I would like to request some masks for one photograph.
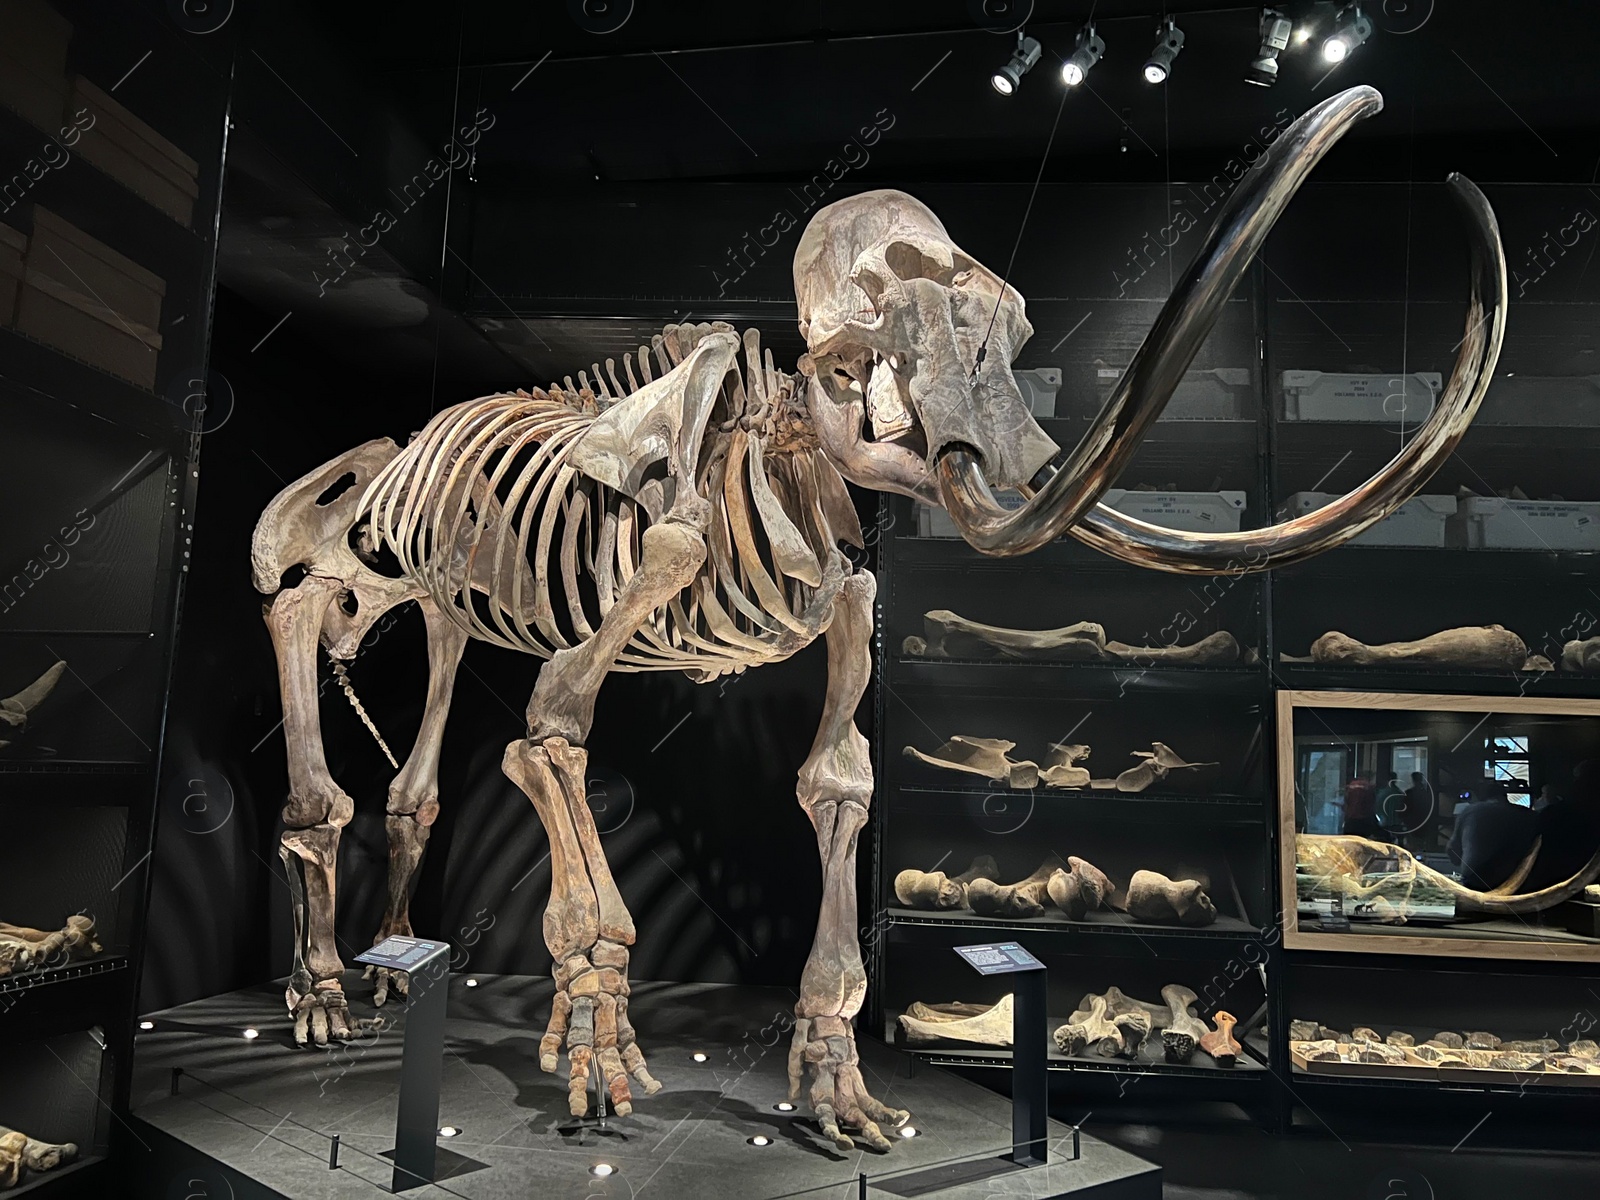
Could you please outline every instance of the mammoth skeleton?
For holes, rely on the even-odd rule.
[[[1382,108],[1378,92],[1362,86],[1323,101],[1282,134],[1238,185],[1112,396],[1079,445],[1063,454],[1027,412],[1010,365],[1031,333],[1021,295],[955,244],[929,208],[900,191],[870,191],[817,211],[798,243],[793,272],[806,353],[792,375],[726,325],[670,326],[636,355],[548,389],[490,396],[443,410],[403,448],[385,438],[363,444],[290,485],[271,502],[255,532],[252,560],[278,662],[290,774],[280,851],[295,895],[296,953],[286,995],[299,1043],[355,1037],[334,940],[335,860],[353,804],[327,770],[317,714],[319,644],[339,676],[384,611],[414,601],[425,615],[430,673],[422,730],[388,790],[389,902],[378,937],[410,932],[407,897],[439,806],[436,766],[455,671],[472,637],[543,658],[521,736],[506,746],[503,770],[530,798],[550,839],[552,886],[542,926],[557,988],[539,1057],[548,1072],[567,1054],[571,1112],[585,1113],[591,1064],[597,1063],[618,1115],[632,1112],[632,1086],[657,1091],[628,1014],[628,958],[635,927],[610,872],[585,797],[586,741],[598,688],[609,671],[684,671],[699,682],[785,658],[823,636],[830,677],[821,726],[799,774],[797,796],[818,837],[824,896],[813,947],[803,973],[788,1064],[793,1099],[810,1067],[810,1102],[824,1133],[838,1145],[890,1146],[881,1128],[908,1119],[869,1094],[859,1066],[853,1024],[867,985],[856,933],[855,852],[874,792],[867,747],[852,718],[869,680],[875,582],[839,550],[862,537],[844,481],[946,507],[967,541],[986,554],[1021,555],[1065,533],[1123,560],[1175,572],[1240,573],[1286,564],[1346,541],[1398,508],[1457,445],[1486,391],[1505,328],[1506,269],[1493,214],[1474,184],[1450,178],[1474,248],[1466,329],[1450,381],[1429,421],[1395,459],[1347,497],[1288,523],[1237,534],[1184,534],[1141,523],[1096,504],[1158,415],[1278,216],[1309,171],[1350,126]],[[1019,488],[1029,499],[1014,513],[997,504],[990,488]],[[407,978],[377,971],[377,1004]]]

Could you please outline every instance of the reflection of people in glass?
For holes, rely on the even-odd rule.
[[[1388,771],[1385,782],[1378,790],[1376,804],[1377,818],[1379,823],[1392,837],[1407,828],[1405,791],[1398,785],[1396,772]]]
[[[1526,881],[1519,890],[1526,892],[1545,888],[1569,878],[1584,866],[1600,845],[1600,762],[1588,759],[1577,766],[1568,798],[1558,797],[1534,814],[1542,841],[1540,853]]]
[[[1491,890],[1509,878],[1531,849],[1538,834],[1539,818],[1530,809],[1511,803],[1503,783],[1484,779],[1479,792],[1481,799],[1456,810],[1454,831],[1448,849],[1451,861],[1458,866],[1463,881],[1468,887],[1484,891]]]
[[[1382,833],[1376,817],[1376,791],[1372,779],[1357,775],[1346,784],[1343,811],[1343,833],[1371,838],[1382,838]]]
[[[1542,811],[1563,799],[1554,789],[1551,784],[1546,783],[1542,786],[1539,794],[1535,799],[1532,806],[1535,811]]]
[[[1411,772],[1412,786],[1405,791],[1405,802],[1403,827],[1408,831],[1408,847],[1416,853],[1425,853],[1436,849],[1437,832],[1440,815],[1435,804],[1433,790],[1422,772]]]

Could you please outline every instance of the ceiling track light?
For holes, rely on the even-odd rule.
[[[996,92],[1004,96],[1011,96],[1020,85],[1021,80],[1039,61],[1042,51],[1040,42],[1019,32],[1017,45],[1008,62],[996,71],[991,78],[991,83]]]
[[[1257,56],[1250,64],[1245,77],[1247,82],[1261,87],[1272,87],[1278,80],[1278,54],[1288,47],[1293,29],[1292,22],[1282,12],[1269,7],[1262,10],[1260,21],[1260,45]]]
[[[1063,83],[1075,88],[1083,82],[1089,70],[1103,57],[1105,46],[1103,40],[1097,35],[1093,22],[1088,22],[1077,32],[1075,50],[1063,65],[1061,74]]]
[[[1146,82],[1156,85],[1165,82],[1170,75],[1173,63],[1183,46],[1184,33],[1175,26],[1174,19],[1169,16],[1158,30],[1158,39],[1155,47],[1143,68],[1143,76]]]
[[[1325,61],[1335,65],[1342,62],[1356,49],[1367,41],[1373,30],[1373,25],[1363,12],[1359,3],[1351,3],[1341,10],[1336,19],[1334,28],[1322,46],[1322,54]]]

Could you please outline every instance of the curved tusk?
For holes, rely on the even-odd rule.
[[[1353,835],[1313,835],[1299,834],[1295,841],[1324,840],[1355,844],[1372,850],[1382,857],[1392,857],[1397,853],[1410,861],[1418,879],[1423,879],[1456,897],[1458,912],[1500,916],[1514,916],[1542,911],[1576,896],[1589,884],[1600,878],[1600,848],[1596,849],[1583,868],[1564,881],[1530,893],[1506,894],[1506,889],[1519,885],[1525,879],[1540,848],[1537,842],[1513,876],[1491,892],[1478,891],[1420,862],[1411,852],[1395,845]]]
[[[986,554],[1013,555],[1030,552],[1064,533],[1083,518],[1132,457],[1142,436],[1159,416],[1272,227],[1308,174],[1350,127],[1382,109],[1382,96],[1372,87],[1358,85],[1312,107],[1278,137],[1225,201],[1208,235],[1092,426],[1053,476],[1023,508],[1008,512],[996,502],[972,451],[949,447],[936,465],[943,503],[966,541]]]
[[[1493,211],[1477,186],[1454,173],[1447,182],[1469,222],[1472,239],[1471,289],[1466,330],[1455,365],[1437,407],[1406,447],[1358,488],[1310,514],[1265,528],[1222,534],[1186,533],[1150,525],[1100,505],[1072,532],[1079,540],[1122,561],[1177,573],[1234,575],[1293,564],[1341,544],[1391,514],[1416,492],[1461,442],[1488,388],[1501,347],[1506,323],[1506,264]]]

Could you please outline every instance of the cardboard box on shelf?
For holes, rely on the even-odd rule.
[[[0,102],[42,131],[53,135],[61,124],[69,89],[66,73],[67,52],[73,29],[69,21],[43,0],[5,0],[0,5]]]
[[[86,78],[74,77],[68,106],[72,112],[85,108],[95,121],[82,135],[77,150],[87,160],[187,228],[199,193],[198,163]]]
[[[1439,372],[1423,372],[1375,374],[1343,374],[1287,369],[1281,376],[1285,421],[1319,421],[1419,425],[1431,414],[1444,379]]]
[[[129,381],[149,391],[154,390],[161,337],[155,330],[134,324],[102,304],[52,279],[27,270],[20,290],[16,323],[18,331],[102,370]]]
[[[28,240],[25,235],[7,225],[0,224],[0,327],[10,328],[15,320],[18,296],[24,271],[24,257]]]
[[[1441,548],[1447,545],[1447,528],[1457,512],[1457,497],[1449,495],[1418,495],[1407,501],[1391,515],[1351,540],[1352,545],[1404,546]],[[1295,493],[1287,498],[1280,519],[1294,519],[1318,510],[1339,497],[1335,494],[1311,491]]]
[[[94,300],[126,319],[132,325],[159,331],[161,323],[161,308],[166,289],[165,281],[151,271],[95,239],[43,207],[35,206],[33,235],[27,251],[27,271],[51,279]]]

